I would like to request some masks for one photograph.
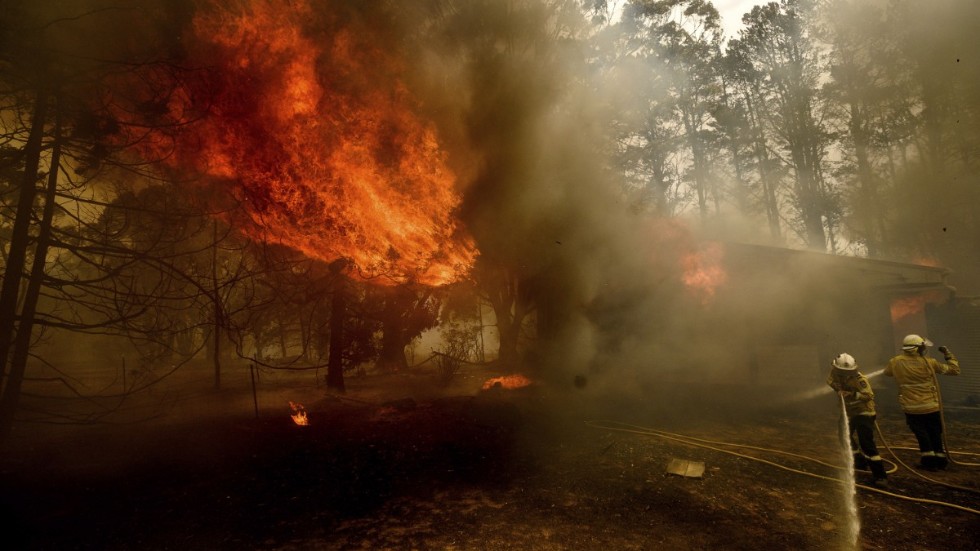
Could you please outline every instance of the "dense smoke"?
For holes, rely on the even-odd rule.
[[[518,273],[532,289],[538,309],[539,342],[529,362],[543,374],[570,383],[573,374],[588,373],[602,351],[620,347],[610,339],[631,341],[649,333],[667,305],[662,295],[668,280],[678,281],[671,265],[675,260],[652,223],[629,214],[620,194],[619,182],[608,169],[609,144],[599,118],[603,106],[579,51],[585,22],[574,10],[563,13],[544,3],[467,2],[436,24],[423,52],[422,83],[429,91],[424,97],[434,99],[454,157],[463,163],[465,199],[461,215],[479,244],[482,266],[500,266]],[[664,229],[683,239],[684,230],[665,225]]]
[[[804,264],[774,273],[755,266],[731,277],[755,279],[740,284],[755,290],[745,301],[733,298],[711,302],[692,297],[683,284],[684,258],[701,250],[694,226],[711,236],[763,241],[764,222],[731,208],[695,222],[666,221],[637,208],[612,160],[617,146],[609,133],[610,119],[646,116],[631,102],[646,101],[644,94],[665,77],[694,80],[693,75],[671,73],[668,64],[631,72],[629,64],[608,72],[589,58],[590,26],[578,6],[530,0],[526,2],[434,2],[411,6],[353,3],[311,4],[312,14],[302,30],[308,41],[329,43],[344,33],[363,38],[351,43],[353,58],[392,60],[376,66],[370,79],[352,81],[332,66],[334,57],[320,58],[319,79],[325,90],[342,89],[349,96],[371,94],[373,84],[383,89],[406,86],[421,119],[435,121],[439,146],[446,151],[463,201],[457,214],[481,254],[473,275],[479,279],[481,268],[513,271],[532,292],[537,309],[537,342],[528,357],[530,364],[567,382],[573,374],[624,370],[638,374],[723,365],[732,354],[748,354],[752,343],[764,338],[762,328],[778,327],[784,320],[821,311],[820,304],[807,303],[808,288],[826,282],[824,269]],[[930,238],[937,230],[896,201],[897,216],[887,229],[948,260],[960,256],[955,235],[975,228],[975,219],[966,212],[944,216],[942,239]],[[893,25],[927,20],[908,34],[927,55],[952,57],[967,36],[948,25],[955,12],[939,10],[924,15],[912,7]],[[910,171],[897,186],[916,186],[915,194],[935,195],[947,213],[969,207],[956,193],[969,193],[962,172],[969,164],[938,173],[926,155],[921,169],[937,176],[927,178]],[[946,82],[968,96],[972,93],[963,69],[924,77],[924,81]],[[836,293],[864,294],[864,288],[839,278]],[[930,25],[943,25],[948,42],[934,40]],[[932,58],[919,61],[923,71],[937,70]],[[857,238],[859,233],[841,228],[842,238]],[[954,118],[934,118],[935,124],[954,124]],[[949,193],[933,191],[935,187],[948,186]],[[224,9],[221,2],[205,9]],[[801,335],[788,340],[810,341]]]
[[[723,370],[763,347],[780,343],[816,343],[821,350],[855,349],[869,365],[878,361],[882,343],[862,333],[862,324],[882,310],[859,275],[830,266],[819,258],[796,257],[780,263],[740,266],[732,259],[729,295],[712,303],[691,298],[683,284],[683,256],[701,250],[695,235],[784,245],[766,235],[765,220],[731,208],[699,221],[667,223],[637,212],[618,172],[610,169],[615,148],[608,133],[610,118],[632,113],[638,90],[651,90],[650,70],[606,72],[584,63],[585,21],[546,3],[474,2],[440,12],[442,19],[428,20],[424,35],[411,33],[410,52],[420,60],[422,96],[433,105],[463,177],[465,197],[462,216],[475,237],[484,260],[520,271],[533,283],[539,305],[540,344],[531,362],[548,364],[559,379],[569,381],[573,374],[614,372],[620,380],[624,373],[644,378],[667,372]],[[921,175],[912,170],[880,199],[898,212],[884,217],[881,256],[906,262],[939,257],[971,294],[976,265],[964,248],[977,244],[964,234],[976,231],[976,217],[970,212],[977,187],[970,184],[973,161],[952,163],[941,178],[925,156]],[[914,4],[892,14],[889,28],[915,41],[922,71],[938,72],[921,78],[936,85],[945,105],[966,105],[962,116],[933,118],[939,134],[960,128],[969,135],[963,143],[975,143],[976,104],[976,61],[967,59],[972,34],[956,15],[976,9],[955,1],[935,10]],[[866,237],[860,225],[868,207],[855,200],[853,219],[830,235],[848,250],[860,250]],[[818,33],[816,19],[808,21],[815,43],[824,48],[835,37]],[[806,334],[804,319],[819,327],[836,327],[834,334]],[[902,201],[911,185],[915,196],[936,198],[927,208],[922,201]],[[827,200],[849,196],[836,183]],[[830,302],[852,305],[851,315],[828,306]],[[821,101],[824,117],[833,111]],[[790,361],[819,360],[805,355]],[[828,158],[840,156],[830,147]],[[724,179],[720,165],[714,173]]]
[[[116,40],[92,42],[91,57],[105,56],[111,47],[146,42],[139,50],[176,54],[187,68],[205,69],[233,58],[216,43],[201,43],[222,29],[219,14],[297,9],[303,13],[283,19],[297,25],[295,43],[350,48],[353,59],[365,60],[343,69],[329,50],[308,63],[326,94],[340,91],[337,101],[377,94],[407,108],[425,124],[432,120],[436,140],[444,155],[426,167],[450,167],[459,199],[443,203],[453,210],[433,219],[450,230],[436,232],[442,240],[459,238],[455,223],[472,236],[480,259],[470,275],[479,278],[482,270],[512,270],[533,294],[537,309],[538,342],[529,355],[530,363],[566,382],[576,375],[609,370],[654,371],[695,364],[704,368],[746,350],[746,324],[760,328],[778,325],[779,321],[820,307],[797,297],[824,277],[820,270],[802,265],[777,274],[755,269],[752,299],[725,298],[714,301],[691,295],[684,283],[685,257],[704,251],[697,233],[764,243],[765,224],[756,213],[725,207],[690,224],[645,210],[614,161],[618,146],[610,134],[610,118],[626,124],[644,115],[635,102],[661,84],[647,66],[603,66],[594,29],[579,5],[532,0],[509,2],[488,1],[415,3],[301,2],[280,6],[273,2],[208,2],[110,7],[93,2],[91,10],[108,9],[112,16],[78,20],[99,22],[98,33]],[[964,289],[977,269],[970,233],[976,234],[974,160],[964,149],[963,162],[943,171],[924,161],[896,178],[897,189],[883,198],[896,214],[882,223],[893,241],[913,243],[949,264],[961,257]],[[939,132],[963,134],[963,147],[976,142],[977,64],[969,57],[975,38],[969,29],[977,8],[968,2],[947,2],[933,10],[913,5],[894,13],[889,29],[901,29],[920,56],[921,81],[936,82],[936,96],[953,95],[970,110],[931,119]],[[258,126],[227,126],[225,131],[247,134],[246,149],[224,161],[236,167],[270,158],[309,156],[317,147],[264,134]],[[297,188],[264,197],[245,181],[242,194],[245,199],[303,205],[306,197],[330,214],[346,200],[342,190],[325,198]],[[862,244],[862,211],[855,207],[838,237]],[[372,142],[376,155],[400,156],[400,136],[423,137],[422,130]],[[318,101],[319,119],[307,105],[310,124],[342,125],[343,117],[327,111],[336,103]],[[339,217],[337,235],[352,236],[351,245],[370,240],[370,229],[345,225]],[[401,182],[395,204],[410,204],[414,195],[430,191]],[[178,163],[176,156],[166,159],[174,166],[208,172],[208,167]],[[318,230],[309,223],[297,224],[305,238]],[[265,58],[255,65],[266,72],[275,69]],[[302,171],[288,174],[300,183],[309,177]],[[274,214],[295,222],[295,210]],[[314,240],[305,250],[323,252]],[[726,171],[717,166],[716,177],[724,181]],[[724,250],[715,262],[729,261]],[[78,42],[63,47],[82,51]],[[277,233],[273,238],[297,246]],[[377,256],[390,252],[377,245]]]

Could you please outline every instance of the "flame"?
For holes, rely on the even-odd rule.
[[[891,318],[894,323],[908,317],[923,312],[926,301],[926,298],[922,296],[898,298],[892,300],[890,306]]]
[[[912,260],[913,263],[918,265],[932,267],[936,268],[943,267],[939,260],[931,257],[917,257]]]
[[[301,404],[289,401],[289,405],[292,411],[291,417],[295,424],[301,426],[309,426],[309,421],[305,407]]]
[[[213,69],[200,78],[183,80],[165,102],[170,119],[184,122],[176,130],[125,136],[140,157],[162,161],[170,168],[225,185],[243,203],[246,214],[231,220],[247,237],[282,244],[328,262],[344,257],[366,278],[382,277],[381,284],[411,281],[438,286],[458,279],[470,269],[478,252],[454,215],[460,203],[455,173],[451,170],[434,125],[418,115],[418,102],[399,77],[400,65],[369,31],[338,28],[326,10],[314,10],[307,1],[256,0],[245,2],[214,2],[199,10],[183,40],[192,64]],[[123,117],[128,110],[116,105],[115,114]]]
[[[727,282],[727,274],[722,266],[722,262],[724,255],[724,250],[720,243],[710,242],[701,246],[699,250],[682,255],[680,260],[683,271],[682,280],[690,293],[700,300],[703,305],[709,304],[714,298],[717,287]]]
[[[488,390],[498,385],[503,388],[510,389],[522,388],[531,384],[531,380],[519,374],[491,378],[484,382],[482,386],[482,390]]]

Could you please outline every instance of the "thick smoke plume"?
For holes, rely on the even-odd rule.
[[[250,209],[251,219],[236,220],[243,229],[323,258],[354,257],[362,269],[438,285],[488,266],[515,271],[533,292],[538,308],[539,345],[529,359],[570,382],[572,375],[614,369],[641,373],[695,365],[704,370],[748,349],[745,345],[785,318],[821,310],[819,304],[807,303],[806,291],[826,280],[821,268],[799,263],[792,270],[769,274],[747,284],[765,298],[712,300],[690,294],[688,284],[706,276],[685,274],[693,266],[708,273],[729,260],[724,250],[705,249],[683,223],[653,220],[628,208],[612,164],[605,119],[624,97],[599,81],[607,76],[586,63],[588,24],[575,2],[517,1],[331,2],[217,1],[186,2],[180,15],[163,9],[172,40],[157,38],[165,49],[180,52],[187,66],[210,76],[183,86],[163,104],[173,117],[208,112],[208,124],[163,140],[140,142],[147,156],[166,159],[175,170],[192,170],[233,188]],[[942,26],[953,50],[968,36],[961,26]],[[970,204],[925,187],[958,213]],[[957,233],[975,229],[975,216],[949,227]],[[970,95],[977,91],[968,78],[955,80]],[[956,75],[976,74],[966,57]],[[969,196],[959,179],[956,198]],[[898,229],[915,234],[917,223]],[[249,17],[261,24],[246,27]]]
[[[292,1],[287,7],[261,0],[246,2],[210,2],[198,6],[182,39],[189,62],[214,69],[199,87],[184,88],[171,107],[206,96],[211,111],[193,131],[178,134],[167,161],[234,185],[258,221],[242,222],[245,232],[254,226],[312,255],[366,257],[360,267],[378,270],[407,258],[409,266],[443,263],[437,277],[422,277],[421,282],[447,282],[453,267],[468,261],[469,234],[481,259],[469,274],[479,279],[482,270],[508,270],[530,289],[537,311],[537,342],[527,357],[530,366],[565,383],[580,374],[625,373],[640,379],[693,366],[702,373],[746,350],[752,336],[737,328],[747,318],[760,327],[802,308],[778,289],[803,284],[799,279],[766,281],[773,303],[714,303],[709,296],[691,295],[689,286],[722,284],[709,274],[725,261],[723,249],[704,249],[682,222],[651,219],[628,209],[610,162],[604,116],[617,107],[602,91],[583,53],[588,25],[576,6],[531,0],[524,2],[435,2],[412,6],[334,2],[328,5]],[[417,253],[392,239],[406,232],[435,238]],[[426,204],[422,219],[403,219],[395,212],[414,212]]]
[[[484,264],[516,270],[532,287],[538,308],[539,345],[530,358],[534,365],[570,383],[573,374],[591,373],[598,365],[649,364],[648,344],[670,312],[676,297],[684,295],[678,264],[680,254],[692,251],[693,242],[684,227],[629,214],[616,177],[607,168],[612,145],[606,141],[601,115],[608,102],[596,95],[596,84],[581,54],[586,22],[573,6],[566,13],[546,2],[489,2],[465,2],[433,22],[416,53],[425,72],[418,74],[424,97],[438,105],[438,119],[466,178],[462,217],[476,240]]]

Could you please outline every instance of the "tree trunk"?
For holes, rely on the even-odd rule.
[[[516,275],[504,274],[500,281],[495,282],[500,286],[489,294],[489,301],[494,311],[499,341],[498,360],[502,365],[516,367],[521,362],[518,350],[521,331],[524,320],[528,314],[528,304],[522,297],[522,283]]]
[[[35,101],[30,133],[24,148],[25,156],[25,168],[17,204],[17,209],[8,252],[0,296],[0,379],[2,386],[6,386],[5,376],[12,343],[15,337],[15,320],[17,316],[17,308],[30,239],[29,231],[32,218],[34,201],[37,193],[36,185],[43,142],[45,120],[47,116],[48,102],[47,94],[43,91],[39,91]]]
[[[329,339],[329,352],[326,382],[328,388],[341,392],[345,391],[343,356],[345,347],[344,328],[347,311],[347,281],[342,272],[347,263],[341,259],[330,264],[330,269],[334,276],[329,325],[330,334]]]
[[[850,115],[849,126],[854,145],[861,201],[865,243],[869,256],[876,257],[879,251],[881,237],[876,230],[880,216],[875,177],[869,159],[869,153],[870,143],[858,99],[850,93],[849,110]]]
[[[685,110],[682,114],[682,118],[689,149],[692,157],[692,175],[697,196],[699,213],[702,222],[706,222],[709,214],[708,203],[708,197],[710,192],[705,157],[704,146],[699,135],[699,129],[696,122],[696,113]]]
[[[403,303],[399,298],[401,289],[394,287],[385,292],[384,307],[381,318],[382,326],[382,345],[379,357],[379,364],[382,368],[393,371],[400,371],[408,368],[408,364],[405,354],[405,349],[409,342],[405,338],[406,332]]]
[[[287,358],[288,352],[286,323],[281,314],[278,318],[277,332],[278,334],[278,340],[280,351],[280,358],[283,359]]]
[[[221,383],[221,344],[222,328],[224,324],[217,270],[217,222],[216,219],[213,223],[211,271],[212,283],[213,328],[212,358],[214,374],[214,389],[220,389]]]
[[[770,161],[766,147],[765,138],[762,122],[756,110],[752,93],[746,92],[745,97],[750,126],[753,130],[752,145],[758,168],[763,194],[763,201],[771,237],[777,241],[782,239],[779,205],[776,193],[776,184],[773,180],[769,165]]]
[[[815,169],[800,145],[793,147],[791,152],[796,170],[797,186],[797,195],[802,213],[808,248],[812,250],[825,251],[827,247],[827,238],[823,223],[823,198]]]
[[[518,344],[519,342],[519,326],[515,326],[509,320],[505,323],[501,323],[498,317],[498,329],[499,343],[498,360],[501,365],[513,367],[517,366],[519,362]]]
[[[408,364],[405,352],[408,343],[404,339],[404,333],[396,322],[389,322],[384,324],[382,339],[382,348],[380,352],[379,363],[386,369],[394,371],[401,371],[407,369]]]
[[[213,334],[211,351],[214,380],[213,385],[214,389],[220,389],[221,383],[221,338],[220,321],[221,316],[220,309],[215,303]]]
[[[749,201],[746,193],[747,183],[742,172],[739,137],[730,129],[725,134],[726,139],[726,144],[731,154],[732,163],[735,179],[735,191],[734,196],[736,200],[736,204],[740,212],[749,212]],[[728,90],[730,85],[722,73],[721,82],[722,104],[730,112],[734,112]],[[729,125],[733,124],[729,121]]]
[[[36,309],[45,274],[45,267],[50,238],[56,196],[61,150],[60,140],[61,136],[60,116],[56,116],[54,131],[54,139],[44,205],[33,263],[14,342],[14,346],[7,381],[0,396],[0,449],[10,435],[19,402],[20,393],[32,342],[31,338]]]

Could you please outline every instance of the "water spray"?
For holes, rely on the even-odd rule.
[[[789,402],[798,402],[807,400],[833,392],[833,391],[828,385],[821,385],[821,386],[795,395],[789,398]],[[869,380],[880,375],[884,372],[884,369],[881,369],[865,375]]]
[[[841,408],[840,424],[841,430],[841,452],[845,463],[844,476],[844,490],[843,495],[847,521],[844,534],[845,540],[845,549],[858,549],[858,538],[860,531],[860,520],[857,512],[856,497],[856,482],[854,472],[854,454],[850,446],[851,434],[851,428],[843,396],[839,394],[839,401]]]

